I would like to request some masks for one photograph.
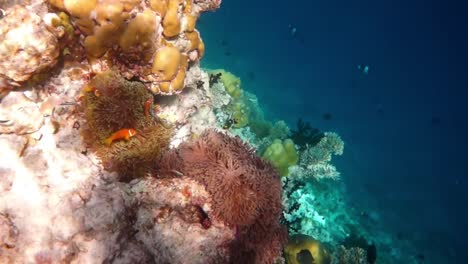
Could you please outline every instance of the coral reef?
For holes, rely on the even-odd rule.
[[[128,81],[113,71],[107,71],[97,75],[85,86],[82,101],[82,105],[86,122],[82,130],[84,139],[103,161],[104,167],[111,171],[118,171],[121,177],[129,179],[144,176],[151,168],[153,162],[168,145],[173,130],[155,121],[150,110],[153,103],[153,97],[141,83]],[[131,129],[132,135],[121,135],[128,140],[112,142],[117,133],[129,133],[121,129]]]
[[[200,37],[200,33],[195,29],[196,22],[201,12],[219,8],[220,0],[198,1],[161,0],[143,1],[139,0],[125,1],[90,1],[82,2],[66,0],[50,0],[49,2],[53,7],[66,12],[72,17],[72,22],[81,35],[81,41],[86,50],[90,62],[94,71],[99,72],[116,66],[126,79],[137,79],[141,81],[156,94],[170,94],[179,93],[184,87],[187,71],[190,63],[198,62],[204,54],[205,47]]]
[[[164,156],[157,170],[159,177],[173,177],[182,175],[193,179],[203,184],[213,198],[213,215],[237,229],[237,239],[231,246],[235,255],[233,257],[234,263],[272,263],[275,258],[279,256],[284,238],[285,233],[279,224],[279,219],[281,212],[281,183],[273,168],[254,155],[253,151],[238,138],[233,138],[210,129],[193,142],[182,143],[177,150],[173,150]]]
[[[367,239],[371,236],[360,227],[357,213],[345,206],[341,181],[337,181],[339,174],[331,162],[332,157],[343,153],[343,142],[335,133],[323,133],[300,120],[296,131],[291,131],[284,121],[273,122],[266,120],[255,95],[243,90],[239,78],[224,70],[212,71],[210,75],[199,67],[205,48],[196,26],[200,13],[218,8],[221,0],[90,0],[2,1],[5,16],[0,21],[0,199],[0,263],[282,263],[281,253],[289,232],[293,235],[285,251],[288,263],[300,263],[312,259],[319,263],[330,263],[323,242],[332,252],[332,263],[364,263],[377,257],[363,250],[366,245],[348,243],[356,233]],[[392,254],[389,240],[375,242],[384,256]]]

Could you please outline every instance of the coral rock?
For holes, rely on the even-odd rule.
[[[47,29],[46,25],[41,18],[41,17],[21,6],[15,6],[10,9],[7,9],[5,17],[0,20],[0,88],[12,88],[29,79],[35,74],[40,73],[56,64],[59,53],[58,41],[55,35]]]

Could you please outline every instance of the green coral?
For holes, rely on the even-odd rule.
[[[250,112],[248,107],[241,101],[238,101],[233,104],[232,104],[227,108],[231,111],[232,115],[232,118],[234,122],[233,127],[238,128],[244,127],[248,125],[249,121],[249,116]]]
[[[287,176],[289,173],[288,169],[289,167],[297,164],[298,160],[298,155],[294,143],[291,139],[287,139],[283,141],[276,139],[265,151],[262,156],[265,159],[271,162],[274,167],[279,171],[282,176]]]
[[[241,82],[240,78],[229,72],[222,69],[217,69],[219,70],[214,70],[210,72],[210,74],[220,76],[219,78],[224,86],[226,91],[232,98],[237,99],[241,98],[243,94],[243,92],[241,88]]]

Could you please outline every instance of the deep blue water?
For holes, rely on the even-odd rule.
[[[467,263],[468,253],[466,242],[468,231],[467,131],[468,67],[468,6],[461,1],[401,0],[374,1],[368,0],[349,1],[339,0],[306,1],[224,0],[219,11],[202,16],[198,26],[205,42],[207,52],[201,66],[212,68],[224,68],[241,77],[244,88],[256,94],[270,118],[286,120],[293,127],[300,116],[321,130],[338,132],[346,143],[345,154],[334,162],[342,173],[352,205],[379,214],[379,225],[387,232],[400,235],[405,242],[413,245],[417,252],[424,254],[426,263]],[[369,73],[365,74],[356,68],[360,64],[369,65]],[[298,28],[293,37],[289,25]],[[325,113],[332,115],[330,121],[323,118]]]

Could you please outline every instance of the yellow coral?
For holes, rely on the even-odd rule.
[[[96,20],[99,26],[108,25],[113,25],[114,29],[120,28],[124,24],[125,19],[129,17],[128,13],[124,12],[124,4],[117,2],[110,2],[101,4],[96,7]]]
[[[328,250],[318,241],[311,237],[306,235],[298,234],[299,235],[294,235],[289,239],[288,243],[285,247],[284,251],[287,264],[299,264],[303,263],[318,264],[327,264],[331,263],[331,259]]]
[[[200,11],[193,0],[152,0],[146,1],[136,0],[48,0],[54,7],[66,11],[84,36],[83,43],[88,56],[88,60],[94,65],[103,59],[108,63],[120,68],[128,66],[129,71],[125,73],[126,78],[139,77],[141,81],[148,83],[148,87],[155,93],[172,94],[183,89],[189,61],[197,61],[204,55],[205,46],[200,37],[199,32],[195,29],[198,16]],[[242,90],[228,87],[228,92],[237,98],[241,97]]]
[[[173,79],[178,70],[181,58],[181,53],[177,48],[169,46],[165,46],[157,50],[154,59],[152,69],[153,74],[157,74],[161,81],[169,81]]]
[[[167,11],[167,0],[150,0],[150,5],[151,9],[158,13],[162,18],[166,16],[165,15]]]
[[[199,59],[203,57],[205,53],[205,46],[203,41],[201,39],[198,47],[198,55]]]
[[[199,33],[196,31],[192,31],[194,32],[186,32],[185,34],[187,38],[190,42],[190,46],[188,50],[189,51],[191,51],[199,48],[201,40]]]
[[[186,23],[186,29],[184,29],[188,32],[193,32],[195,29],[197,20],[197,16],[191,14],[187,14],[185,17]]]
[[[97,4],[96,0],[83,1],[77,0],[64,0],[63,3],[64,7],[71,16],[75,19],[75,23],[83,33],[88,34],[92,34],[94,25],[92,20],[90,17],[91,12],[96,8]]]
[[[179,91],[183,89],[184,88],[184,84],[186,72],[188,65],[188,60],[187,56],[183,55],[182,54],[181,58],[179,70],[177,74],[171,83],[171,89],[174,91]]]
[[[196,22],[198,17],[194,14],[192,14],[193,6],[192,0],[185,0],[184,3],[184,14],[185,28],[184,30],[188,32],[191,32],[195,30]]]
[[[181,29],[181,25],[178,13],[179,0],[169,0],[168,8],[163,20],[163,29],[164,27],[163,33],[165,36],[170,38],[176,36],[180,33]]]
[[[120,38],[119,44],[121,48],[125,51],[129,51],[131,47],[135,46],[140,45],[144,48],[149,48],[153,45],[152,41],[156,30],[156,17],[152,14],[150,10],[145,10],[144,12],[137,15],[134,19],[130,21],[127,27],[124,32]]]
[[[88,36],[84,41],[84,45],[86,50],[89,55],[96,58],[101,56],[106,52],[106,48],[100,42],[97,38],[96,36]]]
[[[70,14],[76,18],[81,19],[89,18],[90,13],[94,10],[97,4],[97,0],[89,0],[85,1],[79,0],[64,0],[63,5],[65,8]],[[52,2],[60,4],[60,1],[52,1]]]
[[[61,10],[65,10],[64,1],[62,0],[49,0],[49,3],[53,6]]]
[[[123,5],[125,11],[130,11],[137,5],[142,1],[140,0],[120,0]]]

